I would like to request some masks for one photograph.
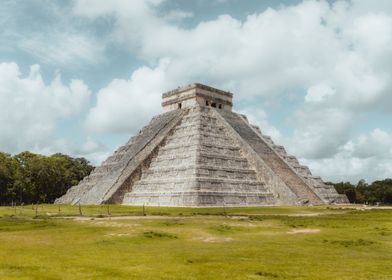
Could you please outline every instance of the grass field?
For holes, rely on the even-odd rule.
[[[392,209],[382,209],[330,207],[272,207],[238,208],[151,208],[116,206],[95,206],[88,207],[44,205],[30,206],[20,207],[0,207],[0,279],[392,279]]]

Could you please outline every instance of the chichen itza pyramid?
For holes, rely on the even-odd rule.
[[[276,145],[269,136],[263,135],[259,128],[249,123],[246,116],[232,112],[232,93],[199,84],[192,84],[163,94],[162,107],[165,112],[157,116],[135,136],[117,150],[88,176],[77,185],[69,189],[65,195],[57,199],[55,203],[72,204],[98,204],[111,203],[131,205],[180,206],[223,206],[278,205],[315,205],[333,203],[348,203],[346,196],[338,194],[333,187],[324,183],[320,177],[313,176],[308,167],[301,165],[295,157],[287,154],[283,146]]]

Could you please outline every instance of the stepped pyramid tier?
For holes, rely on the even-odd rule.
[[[246,116],[232,112],[232,93],[199,84],[193,84],[163,94],[162,105],[164,112],[152,119],[150,123],[85,178],[77,186],[71,187],[65,195],[57,199],[55,203],[70,204],[98,204],[111,203],[131,205],[178,206],[212,207],[216,206],[291,205],[315,205],[333,203],[348,203],[347,197],[337,193],[333,187],[325,184],[320,177],[313,176],[308,167],[301,165],[295,157],[287,154],[283,146],[276,145],[269,136],[263,135],[259,128],[249,123]]]

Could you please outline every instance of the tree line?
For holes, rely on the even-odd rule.
[[[367,204],[375,204],[379,203],[384,204],[392,204],[392,179],[387,179],[375,181],[369,185],[365,180],[362,179],[355,185],[348,182],[332,183],[328,183],[334,186],[338,193],[345,194],[349,198],[350,203]]]
[[[66,193],[71,186],[76,185],[95,168],[84,158],[73,158],[67,155],[61,154],[55,154],[50,156],[46,156],[32,153],[26,151],[13,156],[9,154],[0,152],[0,205],[20,204],[47,203],[53,203],[55,199]]]
[[[9,154],[0,152],[0,205],[9,205],[13,203],[21,204],[44,203],[53,203],[55,199],[65,194],[68,189],[75,185],[92,171],[95,168],[84,158],[73,158],[67,155],[61,154],[55,154],[50,156],[46,156],[32,153],[26,151],[13,156]],[[392,179],[385,179],[368,184],[365,180],[361,180],[355,185],[349,182],[327,183],[334,186],[338,193],[345,194],[351,203],[386,204],[392,204]]]

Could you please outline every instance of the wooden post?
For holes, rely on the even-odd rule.
[[[38,203],[36,203],[35,212],[35,217],[38,217]]]
[[[82,216],[83,215],[82,212],[81,204],[79,202],[78,206],[79,210],[79,215]]]
[[[110,216],[110,206],[111,205],[107,204],[107,215]]]
[[[146,216],[145,209],[145,205],[143,203],[143,216]]]

